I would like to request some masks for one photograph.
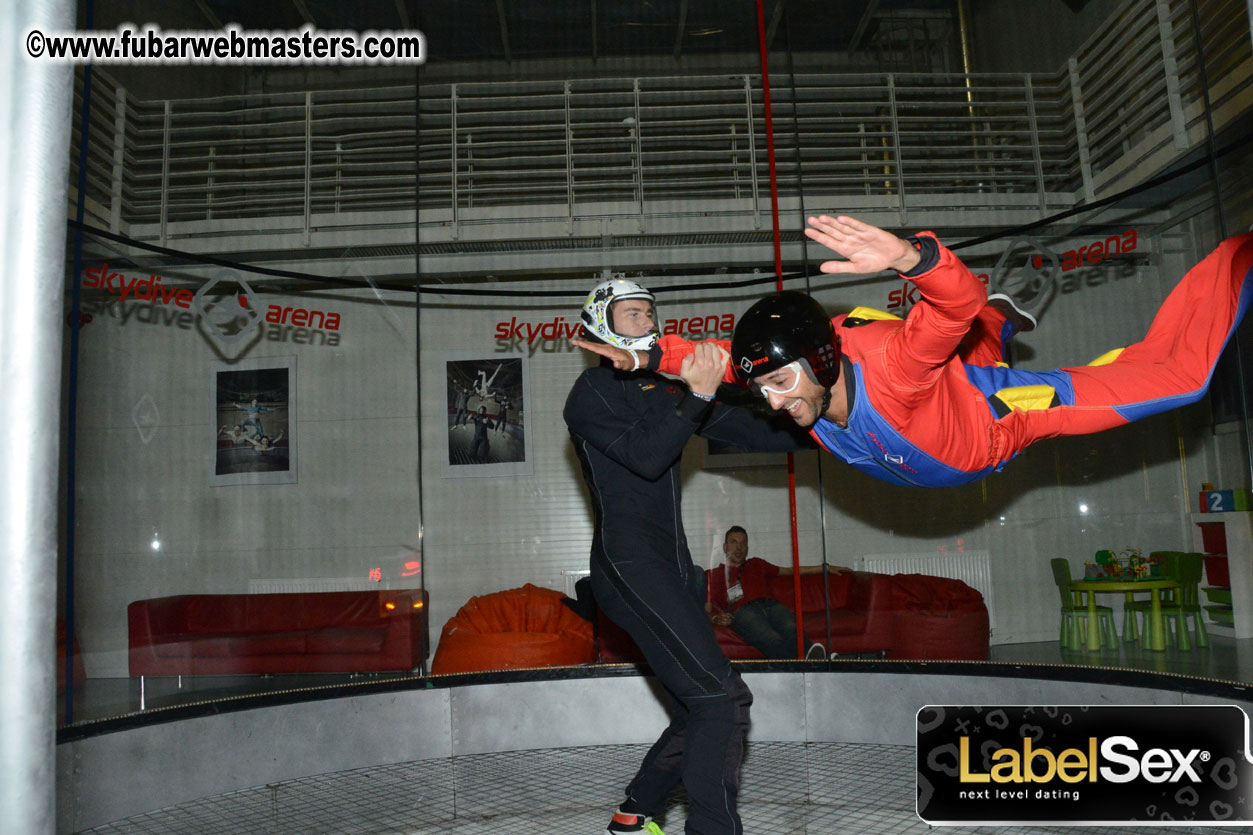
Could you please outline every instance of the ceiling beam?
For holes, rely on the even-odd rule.
[[[598,57],[598,39],[597,16],[597,4],[596,0],[590,0],[591,19],[592,57],[595,61]]]
[[[208,20],[212,29],[221,31],[224,27],[223,24],[213,11],[208,6],[204,0],[196,0],[196,5],[201,12]]]
[[[511,54],[504,4],[504,0],[496,0],[496,5],[498,16],[505,61],[511,63]]]
[[[766,40],[767,49],[771,49],[777,30],[778,26],[782,18],[784,8],[785,0],[778,0],[773,10],[770,22],[767,27]]]
[[[850,53],[856,50],[867,29],[870,22],[876,14],[880,0],[870,0],[859,21],[847,48]]]
[[[399,20],[401,29],[407,31],[412,29],[405,2],[405,0],[395,0],[395,5]]]
[[[680,7],[679,18],[673,55],[676,60],[680,57],[689,4],[687,0],[682,0]]]
[[[316,22],[305,4],[304,0],[291,0],[298,13],[307,25],[317,28]]]

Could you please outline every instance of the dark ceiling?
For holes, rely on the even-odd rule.
[[[249,30],[288,30],[313,22],[321,30],[421,29],[426,36],[430,61],[520,59],[707,54],[754,51],[758,48],[756,3],[751,0],[400,0],[271,0],[176,0],[194,6],[210,25],[236,23]],[[772,47],[787,45],[798,51],[852,51],[872,40],[884,20],[922,16],[955,16],[953,0],[763,0],[764,16]]]

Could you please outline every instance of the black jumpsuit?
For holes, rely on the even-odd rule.
[[[490,452],[490,443],[487,436],[487,430],[493,427],[490,417],[484,414],[473,414],[470,419],[474,422],[474,434],[470,445],[469,454],[472,459],[477,461],[481,460],[485,461]]]
[[[813,448],[801,430],[777,429],[746,410],[709,403],[689,393],[681,384],[648,372],[624,373],[606,365],[586,370],[575,383],[563,412],[590,492],[595,521],[591,555],[591,581],[597,603],[607,616],[631,635],[653,672],[676,702],[671,723],[645,757],[640,770],[628,787],[624,811],[652,816],[663,810],[667,795],[682,780],[690,799],[686,831],[693,835],[738,835],[743,831],[736,809],[739,773],[752,696],[719,647],[705,609],[705,573],[693,564],[682,525],[680,467],[682,450],[693,434],[757,451],[782,451]]]

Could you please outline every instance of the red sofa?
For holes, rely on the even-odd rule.
[[[892,579],[886,575],[863,572],[852,572],[828,577],[831,611],[831,640],[828,650],[838,653],[890,651],[893,640]],[[821,574],[801,576],[803,623],[804,632],[812,640],[827,644],[824,591]],[[601,613],[598,617],[598,640],[601,660],[607,662],[637,662],[643,659],[628,634]],[[719,644],[730,660],[761,659],[763,655],[727,627],[714,627]],[[771,595],[794,610],[793,577],[780,575],[771,581]]]
[[[989,645],[989,616],[981,593],[959,580],[916,574],[892,576],[893,598],[894,642],[886,657],[893,659],[926,660],[987,660]]]
[[[979,592],[957,580],[920,575],[888,575],[863,572],[827,576],[831,607],[828,643],[822,575],[801,575],[802,626],[808,639],[822,643],[833,653],[842,654],[881,652],[891,659],[987,659],[989,638],[987,609]],[[627,633],[598,612],[598,647],[601,662],[641,662],[643,658]],[[762,659],[762,654],[727,627],[713,627],[719,644],[730,660]],[[781,576],[771,580],[771,595],[795,611],[793,577]]]
[[[131,676],[409,671],[423,665],[430,652],[427,625],[428,596],[424,590],[363,591],[260,594],[183,595],[135,601],[128,606],[129,640],[129,670]]]

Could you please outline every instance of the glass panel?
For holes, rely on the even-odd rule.
[[[1251,225],[1246,95],[1252,62],[1245,3],[1202,1],[1198,33],[1187,2],[1027,4],[917,2],[763,5],[704,0],[643,6],[588,2],[421,3],[416,6],[431,58],[415,77],[411,67],[96,69],[87,132],[76,122],[70,175],[75,199],[82,136],[87,135],[84,224],[67,236],[68,287],[79,296],[66,346],[66,543],[59,611],[80,650],[60,716],[69,723],[201,699],[436,672],[629,658],[604,617],[593,626],[586,585],[597,511],[563,416],[568,394],[596,359],[572,345],[588,291],[617,276],[655,291],[659,331],[674,338],[728,340],[749,305],[775,288],[776,271],[834,315],[862,306],[915,318],[920,293],[898,274],[846,277],[819,272],[829,253],[802,235],[808,215],[846,213],[900,235],[933,229],[989,288],[1023,296],[1040,326],[1013,339],[1012,363],[1026,372],[1074,366],[1141,339],[1166,295],[1220,240]],[[1119,647],[1062,650],[1049,560],[1063,556],[1076,577],[1099,550],[1198,551],[1201,484],[1248,490],[1248,327],[1215,376],[1214,397],[1101,433],[1040,441],[988,478],[933,491],[885,483],[818,451],[757,453],[692,439],[678,467],[687,552],[712,577],[709,602],[730,610],[727,530],[743,526],[748,556],[784,570],[761,587],[793,607],[798,584],[808,638],[853,658],[970,658],[1196,671],[1198,654]],[[1206,675],[1244,680],[1227,636],[1211,648]],[[465,635],[546,631],[547,649]],[[755,656],[746,642],[722,628],[719,644],[735,658]],[[765,401],[722,388],[720,400],[762,411]],[[824,565],[854,569],[823,585],[812,572]],[[344,22],[345,29],[401,28],[397,20]],[[768,43],[769,103],[758,49]],[[1104,595],[1121,627],[1123,596]],[[283,22],[241,19],[244,28],[271,29]]]

